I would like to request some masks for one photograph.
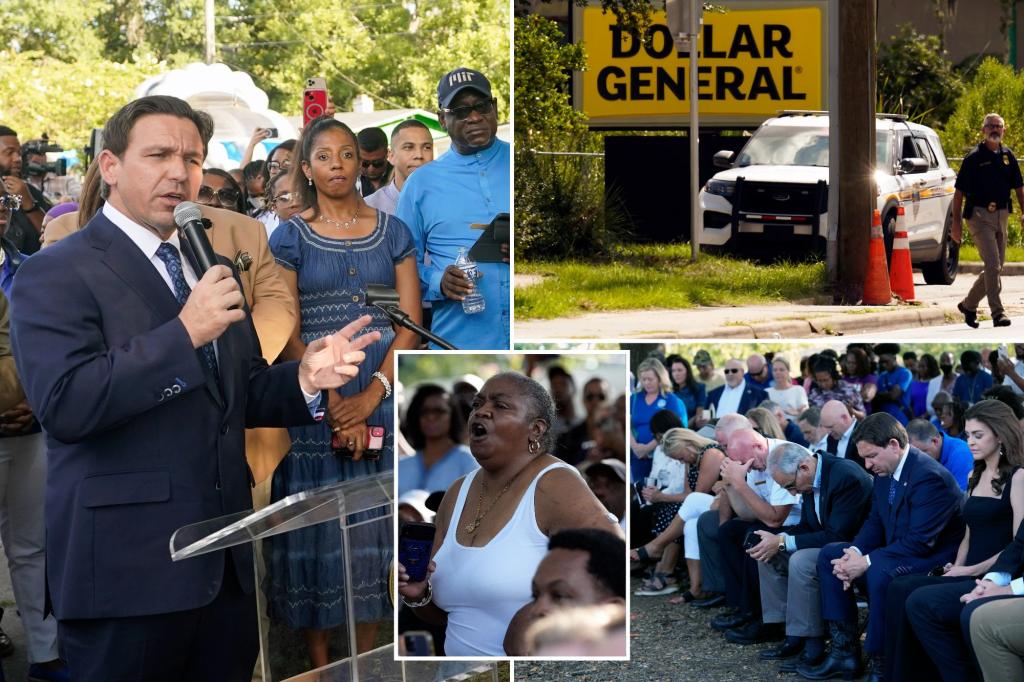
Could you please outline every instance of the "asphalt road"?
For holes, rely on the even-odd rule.
[[[972,330],[960,322],[956,307],[976,279],[976,274],[962,273],[951,286],[926,286],[920,273],[915,273],[916,303],[884,306],[843,306],[798,302],[763,305],[677,309],[656,309],[592,313],[575,317],[550,320],[515,320],[514,337],[516,341],[588,339],[641,339],[768,338],[778,339],[809,338],[839,335],[846,337],[862,335],[866,338],[918,338],[934,333],[956,337],[958,328],[966,340],[1014,339],[1024,331],[1024,275],[1003,276],[1002,302],[1016,325],[993,332],[990,321],[984,319],[981,330]],[[987,304],[983,302],[980,313],[987,314]]]

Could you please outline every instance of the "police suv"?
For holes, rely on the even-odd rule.
[[[827,236],[829,125],[827,112],[785,112],[764,122],[737,154],[723,150],[714,155],[714,165],[729,169],[715,174],[699,192],[704,224],[700,244],[735,251],[745,247],[776,251],[781,244],[823,250]],[[937,135],[931,128],[907,121],[902,115],[879,114],[876,118],[876,166],[877,206],[881,215],[887,253],[890,258],[899,205],[905,208],[903,223],[908,234],[912,263],[921,269],[927,284],[951,284],[958,270],[959,247],[950,240],[955,174],[948,164]],[[865,216],[865,231],[870,227],[870,216]]]

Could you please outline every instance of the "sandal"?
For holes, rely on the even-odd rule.
[[[669,599],[668,603],[675,605],[683,603],[689,603],[693,601],[706,598],[706,594],[702,593],[698,596],[693,594],[690,590],[686,590],[680,595]]]
[[[679,590],[679,585],[674,583],[670,583],[668,579],[669,575],[662,573],[655,573],[653,577],[644,583],[639,590],[634,593],[637,596],[657,596],[674,593]]]
[[[655,556],[649,553],[645,545],[631,550],[630,559],[636,561],[655,561],[660,560],[661,556]]]

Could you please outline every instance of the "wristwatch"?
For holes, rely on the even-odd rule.
[[[786,537],[787,537],[785,533],[779,535],[778,551],[786,551]]]

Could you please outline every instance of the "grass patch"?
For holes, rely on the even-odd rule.
[[[1006,262],[1024,262],[1024,246],[1018,246],[1008,245],[1006,249]],[[977,249],[974,245],[962,245],[960,251],[960,261],[982,261]]]
[[[603,260],[543,262],[516,262],[516,273],[546,275],[543,283],[515,290],[515,312],[518,319],[552,319],[599,311],[669,308],[676,309],[715,305],[743,305],[794,300],[813,296],[822,292],[825,285],[825,263],[795,264],[784,263],[767,265],[703,254],[697,264],[689,263],[690,249],[688,244],[619,245]]]

